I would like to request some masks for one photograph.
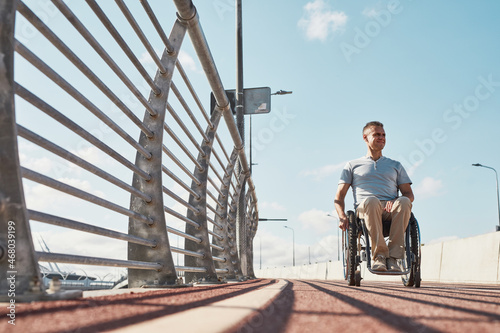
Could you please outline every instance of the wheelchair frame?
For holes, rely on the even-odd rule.
[[[371,273],[379,275],[401,275],[402,280],[404,285],[408,287],[420,287],[421,281],[421,272],[420,268],[421,260],[421,254],[420,231],[417,219],[411,214],[407,228],[405,232],[405,245],[404,258],[397,260],[403,272],[384,272],[371,270],[371,255],[370,238],[367,231],[364,220],[357,217],[354,211],[348,211],[347,215],[349,223],[347,228],[342,234],[343,263],[344,271],[344,277],[350,286],[360,286],[361,280],[361,273],[359,266],[363,261],[367,261],[367,268]],[[385,232],[387,225],[384,225],[384,237],[386,233]]]

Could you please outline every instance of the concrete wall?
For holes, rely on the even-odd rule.
[[[468,238],[422,246],[422,281],[469,283],[500,284],[500,231]],[[257,277],[269,278],[310,279],[333,280],[344,280],[342,262],[335,261],[301,266],[268,268],[254,271]],[[375,275],[368,272],[364,262],[361,268],[363,280],[400,281],[400,277]]]

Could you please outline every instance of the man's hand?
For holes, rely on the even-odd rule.
[[[391,212],[392,210],[393,205],[396,200],[389,200],[391,201],[387,201],[384,210],[388,212]]]
[[[341,218],[343,217],[339,218],[339,228],[343,230],[343,231],[347,230],[348,226],[348,221],[347,217],[345,217]]]

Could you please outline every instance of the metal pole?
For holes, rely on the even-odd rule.
[[[295,266],[295,246],[294,229],[290,227],[286,226],[283,226],[286,228],[292,230],[292,238],[293,254],[293,266]]]
[[[252,175],[253,162],[252,155],[253,151],[252,153],[252,116],[250,113],[249,118],[249,157],[250,163],[249,167],[250,171],[250,175]]]
[[[236,121],[239,134],[241,139],[243,151],[245,147],[244,119],[243,88],[243,58],[242,27],[242,5],[241,0],[236,0],[236,80]],[[242,185],[242,194],[239,199],[237,211],[237,223],[239,227],[240,243],[240,252],[243,275],[247,276],[247,246],[248,248],[247,240],[245,212],[245,195],[246,191],[245,186],[245,182]],[[244,167],[240,166],[237,171],[239,175]]]
[[[496,227],[496,231],[500,231],[500,198],[499,191],[498,174],[496,170],[492,167],[487,166],[477,163],[476,164],[472,164],[473,166],[482,167],[493,170],[495,172],[496,178],[496,183],[497,201],[497,207],[499,219],[499,222],[497,226]]]

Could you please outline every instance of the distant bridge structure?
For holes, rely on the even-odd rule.
[[[252,244],[259,218],[256,193],[244,147],[233,116],[232,110],[194,6],[190,0],[174,0],[178,15],[171,26],[166,26],[161,1],[99,1],[73,2],[54,0],[51,15],[58,15],[58,20],[51,20],[49,15],[37,15],[33,1],[0,0],[0,285],[0,298],[4,301],[14,285],[17,299],[38,300],[58,296],[49,295],[43,286],[39,262],[51,262],[128,268],[129,287],[172,287],[200,281],[216,282],[226,279],[253,277]],[[35,228],[38,232],[64,230],[68,237],[85,233],[95,238],[94,244],[105,242],[124,250],[121,257],[89,256],[86,250],[76,254],[81,237],[75,238],[72,250],[66,253],[49,252],[35,251],[32,234]],[[199,72],[195,78],[183,67],[179,56],[184,49],[194,50],[205,76],[201,89]],[[204,107],[211,92],[217,104],[212,111]],[[243,211],[236,214],[240,197],[245,197]],[[181,255],[182,264],[174,259]]]

